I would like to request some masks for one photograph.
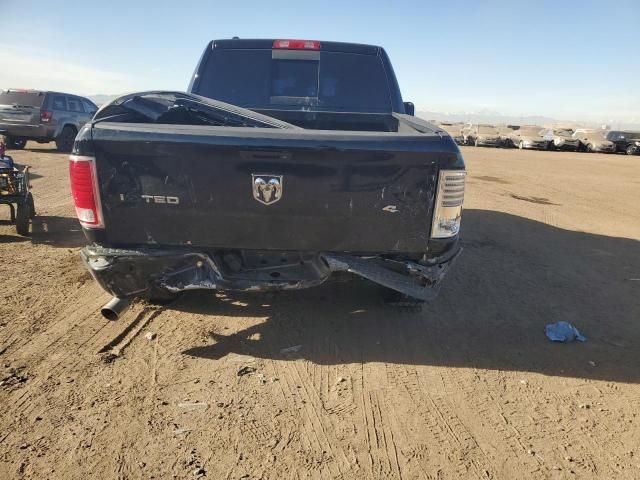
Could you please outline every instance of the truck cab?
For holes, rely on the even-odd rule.
[[[386,52],[379,46],[334,42],[325,42],[302,40],[258,40],[233,39],[212,41],[205,49],[188,88],[189,92],[253,110],[307,129],[362,131],[394,131],[396,124],[389,116],[391,112],[414,115],[414,105],[410,102],[403,102],[396,77]]]

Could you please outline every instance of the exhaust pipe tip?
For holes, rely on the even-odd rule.
[[[130,304],[129,299],[115,297],[111,300],[101,308],[101,315],[108,320],[113,321],[118,320],[123,313],[127,310]]]

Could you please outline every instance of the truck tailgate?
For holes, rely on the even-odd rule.
[[[456,161],[459,151],[450,139],[431,134],[413,134],[292,130],[259,128],[159,125],[102,122],[94,125],[92,132],[107,240],[111,245],[191,246],[205,248],[315,251],[334,252],[423,252],[429,237],[438,166]]]

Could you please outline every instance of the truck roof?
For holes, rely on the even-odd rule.
[[[272,49],[275,41],[281,41],[286,39],[235,39],[226,39],[212,40],[210,44],[210,48],[215,49]],[[371,45],[352,43],[324,41],[313,41],[319,43],[319,51],[325,51],[377,55],[382,47]]]

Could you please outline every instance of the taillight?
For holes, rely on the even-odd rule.
[[[466,172],[463,170],[440,170],[439,175],[438,184],[432,225],[431,238],[447,238],[455,236],[459,233],[464,197]]]
[[[320,50],[320,41],[302,40],[274,40],[272,49],[292,49],[315,50]]]
[[[49,111],[41,111],[40,120],[44,123],[48,123],[50,122],[52,118],[53,112]]]
[[[82,226],[88,228],[104,228],[96,171],[95,158],[91,157],[75,155],[70,155],[70,178],[72,195],[77,216]]]

